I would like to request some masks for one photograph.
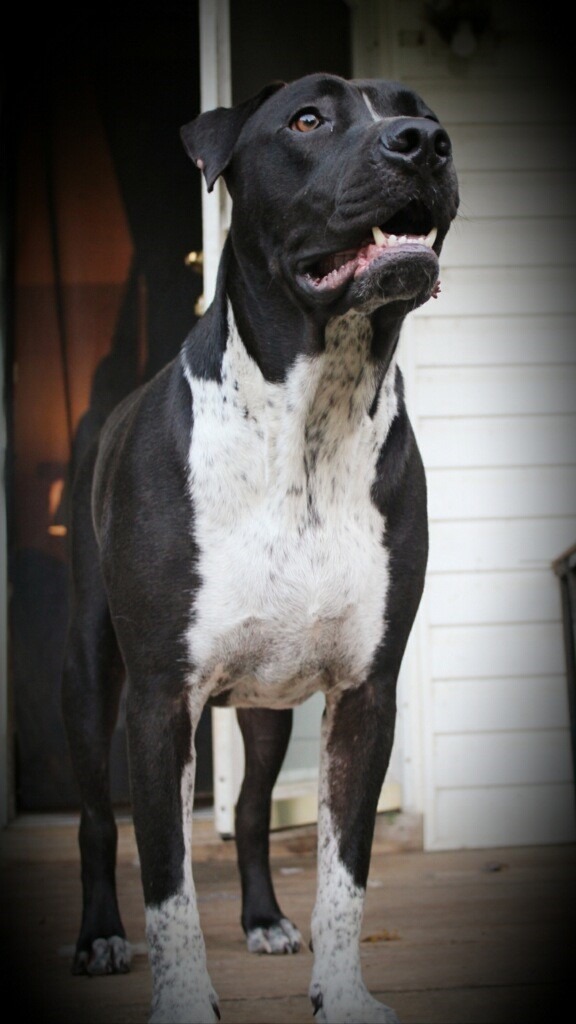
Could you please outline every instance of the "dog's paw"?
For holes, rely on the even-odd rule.
[[[309,996],[312,1003],[315,1024],[373,1024],[401,1024],[393,1009],[373,998],[362,983],[348,986],[339,979],[334,979],[333,985],[323,985],[318,982],[313,982],[309,991]]]
[[[126,939],[119,936],[113,936],[107,939],[102,938],[94,940],[90,950],[77,952],[73,961],[72,974],[83,974],[94,976],[125,973],[129,972],[132,955],[130,943]]]
[[[183,1003],[170,997],[158,1001],[157,1005],[153,1007],[152,1013],[149,1019],[149,1024],[216,1024],[221,1018],[217,994],[211,986],[205,997],[198,994],[196,998],[191,998]]]
[[[302,942],[302,938],[298,929],[287,918],[281,918],[278,922],[267,927],[252,928],[247,934],[247,947],[249,952],[261,954],[286,954],[299,952]]]

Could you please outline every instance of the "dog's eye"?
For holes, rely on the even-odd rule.
[[[290,129],[298,132],[305,133],[313,131],[320,127],[325,122],[315,110],[308,109],[298,113],[290,123]]]

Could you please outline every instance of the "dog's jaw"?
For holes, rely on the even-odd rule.
[[[385,252],[375,260],[365,272],[354,279],[348,299],[352,308],[367,314],[371,313],[385,306],[393,306],[402,316],[425,303],[431,298],[437,296],[439,289],[439,261],[434,251],[423,246],[417,246],[408,244],[393,252]]]
[[[437,228],[432,228],[426,235],[422,234],[405,233],[399,236],[375,226],[371,228],[373,241],[369,240],[357,248],[332,254],[319,262],[318,275],[309,270],[302,276],[315,290],[332,292],[344,284],[364,273],[374,261],[386,254],[393,256],[400,251],[411,251],[423,248],[432,249],[437,236]]]
[[[405,313],[423,304],[431,298],[437,296],[439,289],[439,261],[434,251],[422,242],[410,239],[397,245],[384,247],[371,245],[355,254],[349,261],[322,278],[316,279],[309,274],[297,275],[295,279],[295,287],[304,303],[326,308],[339,314],[352,309],[368,314],[385,305],[403,303]]]
[[[395,315],[404,315],[438,293],[439,257],[448,226],[435,210],[421,199],[412,199],[403,206],[387,208],[380,206],[376,214],[365,213],[362,219],[365,226],[373,218],[371,227],[352,227],[359,215],[355,215],[349,225],[343,212],[339,211],[335,236],[342,238],[343,244],[314,254],[314,241],[301,236],[294,240],[299,255],[285,271],[298,300],[309,306],[341,314],[350,309],[369,313],[381,306],[392,303],[404,303],[404,310],[395,309]]]
[[[392,301],[409,299],[422,293],[421,302],[437,294],[437,287],[430,288],[432,274],[435,270],[437,286],[438,262],[433,246],[438,230],[433,227],[427,235],[404,234],[400,236],[372,227],[373,242],[369,241],[357,248],[333,254],[320,260],[315,268],[296,275],[296,285],[308,299],[317,299],[322,303],[338,302],[348,291],[350,307],[362,308],[364,297],[369,293],[372,298],[379,294],[379,306]],[[426,278],[424,291],[419,287],[417,280],[407,288],[405,271],[407,260],[415,260],[415,271],[424,273]],[[386,287],[379,287],[375,278],[386,278]],[[396,276],[390,280],[390,271]],[[404,268],[404,274],[396,272]]]

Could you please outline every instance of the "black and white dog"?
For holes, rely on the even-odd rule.
[[[385,81],[352,81],[317,73],[287,85],[275,84],[236,108],[205,113],[182,129],[183,144],[211,187],[222,174],[233,199],[232,226],[224,249],[214,302],[186,340],[178,358],[115,410],[76,477],[72,531],[74,598],[62,693],[68,736],[82,796],[80,835],[84,907],[73,970],[93,974],[126,971],[130,954],[114,891],[116,832],[108,789],[108,752],[125,669],[127,680],[127,720],[134,824],[139,848],[153,986],[152,1022],[211,1022],[218,1016],[217,998],[209,978],[192,877],[191,842],[196,727],[206,703],[236,706],[246,748],[246,774],[237,809],[237,840],[243,899],[242,922],[252,952],[295,952],[302,939],[276,902],[267,856],[271,792],[290,737],[292,708],[320,689],[326,702],[322,728],[318,831],[318,888],[311,929],[314,958],[310,997],[319,1022],[392,1022],[396,1015],[369,995],[360,971],[359,936],[376,809],[393,741],[396,678],[422,590],[427,556],[426,488],[423,468],[406,411],[396,353],[403,318],[438,292],[439,251],[459,205],[450,141],[433,112],[407,86]]]

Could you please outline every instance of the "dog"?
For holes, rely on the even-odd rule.
[[[195,769],[194,731],[208,704],[235,706],[245,744],[246,772],[235,815],[243,918],[249,951],[275,953],[297,952],[302,936],[277,903],[270,874],[268,843],[271,794],[289,740],[292,709],[319,690],[325,694],[319,779],[317,896],[310,923],[314,960],[309,995],[318,1022],[394,1022],[397,1015],[370,995],[360,975],[359,936],[377,804],[393,743],[397,676],[423,587],[428,547],[425,474],[406,409],[396,353],[404,316],[437,295],[440,249],[458,208],[458,187],[449,137],[430,108],[405,84],[313,74],[287,84],[275,82],[244,103],[203,113],[181,129],[182,143],[210,189],[222,175],[234,203],[213,302],[185,340],[179,356],[114,410],[76,472],[71,527],[73,598],[63,680],[63,708],[71,754],[81,793],[82,922],[73,964],[75,973],[97,974],[128,971],[131,952],[120,917],[115,886],[116,829],[109,794],[108,751],[125,673],[132,809],[140,860],[153,988],[151,1022],[208,1023],[220,1016],[208,971],[192,876],[191,833]]]

